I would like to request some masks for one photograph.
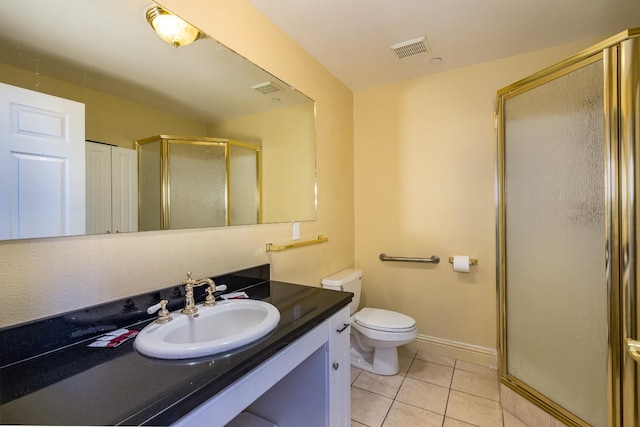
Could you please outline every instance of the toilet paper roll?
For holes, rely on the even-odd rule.
[[[469,256],[465,256],[455,255],[453,258],[453,270],[457,272],[468,273],[469,271],[470,265],[470,261]]]

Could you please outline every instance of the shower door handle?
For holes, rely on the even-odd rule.
[[[625,346],[628,353],[636,362],[640,362],[640,341],[634,340],[627,338],[625,341]]]

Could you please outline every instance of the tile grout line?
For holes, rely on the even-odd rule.
[[[446,421],[447,417],[447,412],[450,399],[454,375],[455,375],[455,371],[458,361],[456,358],[455,360],[452,373],[447,395],[447,400],[445,406],[443,420],[443,426]]]
[[[391,405],[390,405],[389,409],[385,415],[385,417],[383,418],[381,426],[383,426],[395,402],[400,390],[406,379],[408,375],[408,373],[416,358],[417,352],[418,351],[416,351],[411,359],[411,362],[410,362],[406,372],[402,376],[402,380],[392,399]]]

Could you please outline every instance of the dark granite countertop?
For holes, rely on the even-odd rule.
[[[140,330],[153,319],[143,309],[161,298],[170,299],[169,310],[176,310],[183,299],[183,287],[177,286],[95,307],[0,330],[0,424],[76,425],[168,425],[177,420],[238,379],[344,307],[351,301],[352,294],[268,280],[269,266],[265,265],[213,278],[217,284],[228,284],[228,292],[243,290],[252,298],[268,301],[279,309],[281,317],[279,325],[271,334],[257,342],[231,352],[198,359],[162,360],[146,357],[135,351],[132,339],[114,348],[98,348],[88,347],[98,336],[118,328]],[[204,296],[201,292],[196,299],[201,300]]]

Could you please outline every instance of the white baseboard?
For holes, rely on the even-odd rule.
[[[472,344],[453,341],[419,334],[415,340],[403,347],[412,350],[416,350],[454,358],[494,368],[497,368],[498,364],[497,351],[493,348],[484,347]]]

